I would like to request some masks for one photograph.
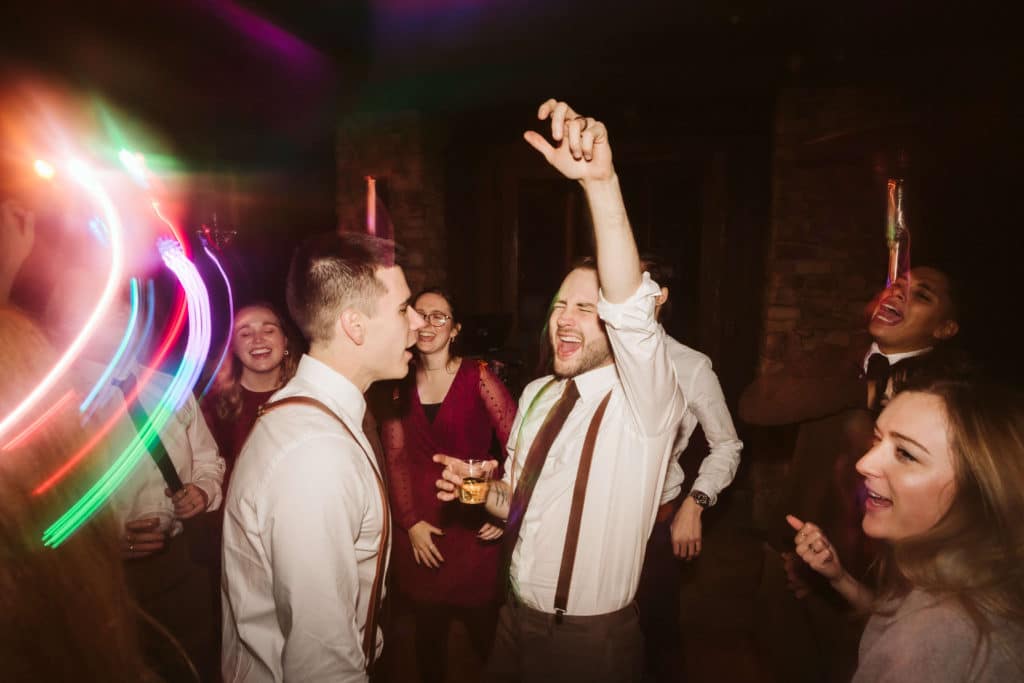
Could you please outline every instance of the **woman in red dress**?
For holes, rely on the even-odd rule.
[[[507,441],[517,406],[502,382],[481,362],[464,359],[452,353],[451,345],[460,331],[450,297],[439,289],[427,289],[414,298],[414,307],[429,323],[418,332],[413,371],[394,393],[396,416],[383,421],[381,438],[386,452],[396,530],[391,558],[400,591],[413,602],[416,625],[416,651],[421,678],[426,681],[444,681],[448,632],[453,618],[464,623],[477,654],[485,661],[493,638],[499,599],[497,577],[502,528],[478,505],[439,502],[434,485],[441,469],[431,458],[437,452],[465,459],[487,459],[494,439],[502,448]]]

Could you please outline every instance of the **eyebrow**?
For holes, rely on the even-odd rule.
[[[248,328],[256,327],[261,326],[266,326],[281,327],[280,323],[273,321],[262,321],[264,322],[250,323],[246,323],[238,325],[234,328],[236,331]]]
[[[913,445],[925,453],[931,455],[930,451],[923,445],[917,441],[905,435],[898,432],[889,432],[890,436],[894,437],[899,440],[907,442]]]

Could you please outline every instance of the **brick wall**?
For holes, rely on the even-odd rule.
[[[378,179],[386,215],[378,207],[378,226],[383,228],[383,217],[387,215],[393,227],[393,236],[406,250],[406,275],[413,292],[427,285],[447,286],[444,211],[444,168],[441,155],[443,130],[417,113],[409,112],[361,113],[348,116],[339,123],[337,139],[337,201],[339,229],[360,221],[353,219],[364,216],[366,197],[366,176],[371,175]]]
[[[884,281],[887,257],[884,240],[886,179],[899,165],[900,150],[909,154],[919,147],[908,110],[895,95],[852,88],[811,90],[786,88],[778,96],[774,121],[771,227],[766,265],[759,372],[770,372],[801,361],[849,358],[855,332],[864,328],[864,308]],[[792,432],[769,430],[752,432],[748,445],[755,495],[755,516],[763,523],[778,522],[769,518],[786,476]]]
[[[790,357],[848,347],[852,332],[863,327],[863,306],[883,282],[887,256],[884,245],[885,180],[894,165],[895,148],[900,143],[889,138],[887,133],[907,115],[893,97],[850,88],[823,90],[789,89],[780,94],[775,115],[771,233],[766,271],[761,370],[768,370],[787,353]]]

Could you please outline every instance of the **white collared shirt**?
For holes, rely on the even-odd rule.
[[[224,622],[223,675],[227,682],[300,681],[366,681],[365,660],[361,646],[383,524],[383,512],[370,445],[361,429],[366,406],[363,396],[347,378],[307,355],[301,359],[295,377],[270,400],[300,395],[319,399],[346,422],[359,443],[332,417],[308,406],[284,406],[259,418],[242,450],[230,482],[225,511],[222,589]],[[378,650],[383,644],[378,630]]]
[[[661,289],[645,273],[639,290],[622,304],[611,304],[601,296],[598,307],[615,357],[615,363],[574,377],[580,396],[546,458],[528,507],[512,559],[511,578],[520,600],[536,609],[552,613],[575,480],[585,435],[599,403],[610,390],[612,394],[597,437],[588,484],[567,611],[571,615],[605,614],[630,604],[637,589],[646,543],[653,526],[678,423],[686,407],[666,345],[664,329],[654,320],[654,302]],[[565,380],[556,381],[531,405],[550,377],[533,381],[523,392],[507,448],[505,482],[517,483],[530,448],[544,419],[565,388]]]
[[[872,355],[879,354],[886,358],[891,366],[905,359],[922,355],[931,351],[934,347],[927,347],[911,351],[891,354],[887,354],[881,351],[876,341],[872,343],[863,360],[862,369],[866,374],[868,370],[868,363]]]
[[[685,477],[679,458],[688,445],[690,437],[699,422],[709,446],[708,455],[702,460],[696,479],[690,488],[707,494],[714,505],[720,492],[732,482],[738,469],[743,442],[739,440],[718,379],[707,356],[682,344],[666,334],[666,340],[680,387],[686,399],[687,408],[682,418],[673,448],[673,456],[669,463],[661,503],[672,501],[680,494]]]
[[[166,423],[159,437],[182,483],[195,483],[207,496],[207,511],[218,510],[222,501],[222,485],[225,469],[225,462],[193,396],[189,394],[181,407]],[[155,462],[147,455],[143,455],[125,480],[111,496],[110,504],[119,528],[123,530],[126,522],[156,516],[170,520],[170,536],[176,536],[183,531],[183,525],[174,515],[174,504],[165,493],[167,484]],[[123,413],[104,440],[105,455],[112,463],[139,433],[128,413]],[[148,414],[152,415],[173,379],[163,372],[154,372],[148,382],[142,386],[137,401]],[[109,400],[98,409],[89,424],[102,425],[116,413],[126,409],[123,395],[116,389],[108,389]],[[103,374],[104,366],[87,359],[81,359],[76,370],[76,385],[81,389],[88,387]],[[133,363],[131,371],[138,380],[147,372],[143,367]]]

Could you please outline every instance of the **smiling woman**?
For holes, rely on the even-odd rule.
[[[210,393],[202,403],[203,412],[226,462],[225,489],[236,458],[257,417],[258,408],[263,404],[294,375],[299,355],[294,339],[287,331],[284,317],[270,303],[258,302],[239,308],[235,314],[235,323],[231,342],[232,354],[221,370]]]
[[[879,589],[877,595],[851,578],[841,565],[834,547],[816,525],[789,518],[797,533],[795,540],[798,555],[850,601],[873,612],[861,641],[856,681],[892,680],[983,681],[1021,680],[1024,675],[1024,530],[1018,521],[1024,508],[1024,398],[1009,389],[958,380],[923,380],[896,396],[878,418],[874,445],[856,465],[868,489],[863,526],[866,535],[887,543],[879,564]]]

